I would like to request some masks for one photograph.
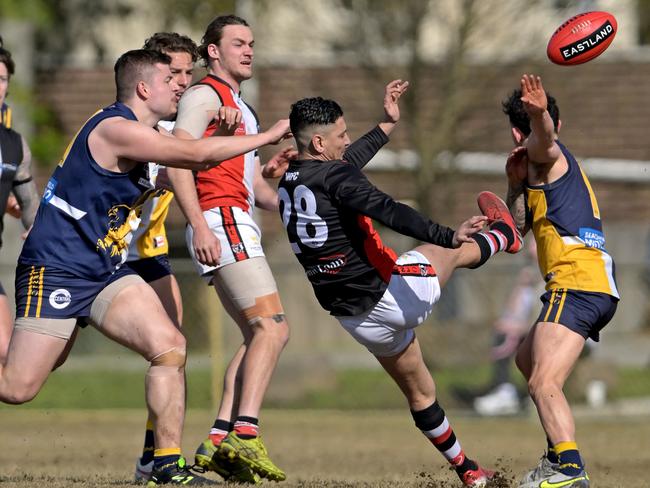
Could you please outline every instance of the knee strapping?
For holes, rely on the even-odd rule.
[[[151,365],[149,371],[149,375],[156,374],[160,375],[167,374],[171,374],[182,370],[186,363],[186,351],[185,347],[176,347],[155,356],[150,361]]]

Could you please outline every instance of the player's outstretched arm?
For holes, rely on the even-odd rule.
[[[530,160],[536,163],[544,164],[555,163],[561,155],[561,151],[555,141],[556,135],[553,121],[547,109],[547,97],[540,77],[538,76],[524,74],[521,79],[522,100],[525,110],[529,116],[531,125],[531,133],[527,139],[526,146]]]
[[[369,132],[351,144],[346,150],[344,159],[361,170],[389,140],[388,136],[392,131],[400,118],[400,114],[398,102],[402,94],[406,92],[409,83],[401,80],[393,80],[385,87],[384,102],[384,109],[385,115],[384,120]]]
[[[360,170],[349,164],[335,164],[331,165],[326,178],[326,187],[332,199],[338,202],[342,206],[360,214],[365,215],[402,234],[422,241],[448,248],[453,248],[454,230],[450,228],[432,221],[411,207],[396,201],[389,195],[381,191],[371,184]]]
[[[92,141],[117,158],[124,158],[142,162],[155,161],[161,164],[181,168],[201,170],[215,166],[225,160],[250,151],[267,144],[275,144],[290,134],[288,119],[279,121],[269,129],[259,134],[233,137],[213,137],[190,141],[165,136],[138,122],[118,118],[102,121],[93,132],[98,132]]]
[[[400,119],[399,99],[407,90],[410,82],[398,79],[392,81],[386,85],[385,90],[383,103],[385,116],[383,121],[379,123],[380,129],[388,136],[393,130],[395,126]]]

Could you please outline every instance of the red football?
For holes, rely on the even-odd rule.
[[[547,56],[554,63],[562,65],[574,65],[584,63],[596,57],[606,50],[613,40],[617,31],[617,22],[613,15],[607,12],[595,11],[579,14],[567,20],[554,32],[549,41],[547,48]]]

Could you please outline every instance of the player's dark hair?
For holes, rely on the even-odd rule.
[[[142,49],[147,49],[165,53],[186,53],[191,55],[192,62],[196,62],[198,58],[198,48],[195,42],[190,37],[173,32],[157,32],[146,40]]]
[[[207,27],[204,35],[202,38],[202,43],[198,48],[198,53],[207,67],[209,60],[209,56],[207,51],[208,45],[212,44],[219,45],[222,37],[224,28],[229,25],[240,25],[250,27],[246,20],[235,15],[230,14],[219,16],[212,20]]]
[[[343,111],[337,102],[319,97],[301,99],[291,106],[291,110],[289,118],[291,130],[298,145],[301,146],[301,135],[305,129],[315,126],[324,126],[334,124],[339,118],[343,116]]]
[[[511,125],[519,130],[527,137],[531,131],[530,123],[530,119],[524,108],[523,102],[521,100],[522,93],[521,89],[515,89],[507,99],[502,102],[503,111],[509,118]],[[560,114],[555,98],[546,91],[547,101],[547,109],[553,121],[555,131],[558,131],[559,118]]]
[[[116,62],[114,68],[117,97],[117,101],[124,101],[132,97],[136,86],[138,82],[146,78],[156,64],[171,64],[171,58],[164,53],[152,50],[142,49],[129,51],[121,55]]]
[[[3,40],[0,35],[0,63],[4,63],[10,76],[14,74],[15,69],[15,65],[11,54],[8,50],[3,47]]]

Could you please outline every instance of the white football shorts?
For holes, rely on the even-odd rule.
[[[189,224],[186,228],[186,241],[189,252],[199,274],[209,281],[212,279],[212,272],[221,267],[251,258],[265,256],[261,244],[261,234],[260,229],[248,213],[237,207],[218,207],[202,212],[208,225],[221,244],[221,257],[219,266],[208,266],[198,262],[196,258],[192,244],[193,230]]]
[[[398,259],[387,289],[380,301],[370,311],[354,316],[340,316],[336,317],[344,328],[361,344],[365,346],[374,356],[389,357],[399,354],[411,343],[415,334],[414,329],[430,316],[433,306],[439,300],[441,289],[435,271],[427,259],[420,252],[410,251],[401,255]]]

